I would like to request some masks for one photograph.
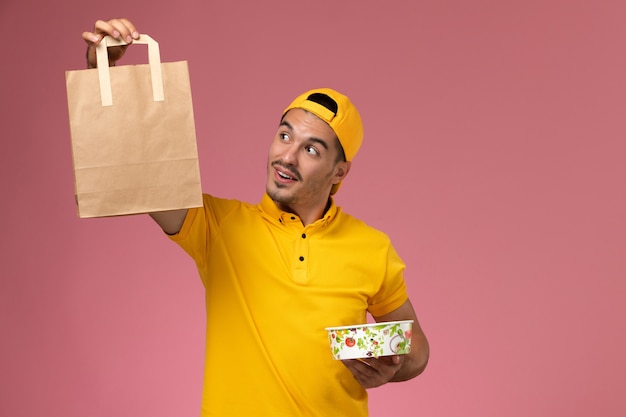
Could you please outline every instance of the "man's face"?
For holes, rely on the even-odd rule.
[[[300,109],[292,109],[286,113],[269,148],[268,165],[267,194],[283,209],[290,209],[299,214],[303,211],[322,209],[326,206],[332,185],[339,182],[346,176],[350,166],[350,162],[338,161],[340,146],[335,134],[328,124],[313,114]]]

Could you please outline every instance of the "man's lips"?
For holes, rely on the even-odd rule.
[[[273,166],[276,176],[279,180],[286,181],[300,181],[300,174],[295,171],[293,171],[277,163],[274,163]]]

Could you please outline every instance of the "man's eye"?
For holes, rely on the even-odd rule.
[[[311,146],[307,146],[305,149],[307,153],[308,153],[312,155],[318,155],[319,153],[315,147]]]

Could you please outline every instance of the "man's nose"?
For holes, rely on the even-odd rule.
[[[286,163],[293,165],[297,165],[297,149],[298,147],[294,145],[287,147],[284,151],[282,155],[282,160]]]

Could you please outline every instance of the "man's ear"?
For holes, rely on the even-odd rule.
[[[351,166],[351,161],[342,161],[337,164],[336,169],[335,177],[333,183],[336,184],[341,182],[348,174],[350,170]]]

